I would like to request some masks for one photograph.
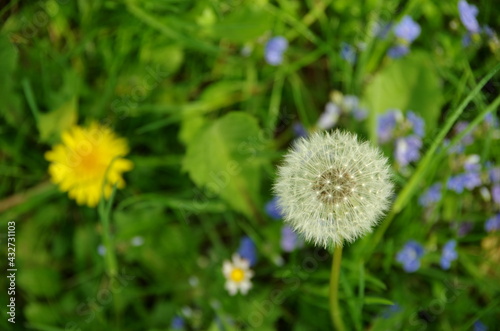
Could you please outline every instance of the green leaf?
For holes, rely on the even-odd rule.
[[[377,304],[388,305],[394,305],[394,302],[391,301],[387,299],[378,297],[365,297],[364,299],[364,303],[367,305]]]
[[[76,123],[77,119],[77,99],[73,97],[62,105],[57,109],[51,112],[45,114],[41,113],[39,114],[38,123],[37,123],[40,134],[41,141],[46,142],[53,142],[58,139],[61,133]]]
[[[7,122],[12,125],[20,124],[22,117],[19,96],[13,92],[14,82],[13,74],[17,66],[18,53],[15,47],[10,42],[7,36],[3,34],[0,34],[0,100],[2,100],[2,105],[0,115],[5,117]]]
[[[374,116],[389,109],[399,109],[405,112],[411,110],[423,117],[426,125],[426,132],[428,133],[433,131],[439,116],[443,98],[440,79],[434,69],[429,55],[422,52],[413,52],[405,58],[395,60],[377,74],[367,86],[363,98],[364,102]],[[373,141],[376,136],[375,125],[372,125],[371,131]],[[372,117],[372,124],[375,122],[375,117]]]
[[[161,73],[166,73],[171,74],[177,71],[183,62],[184,58],[183,48],[178,45],[166,45],[158,46],[153,43],[142,46],[140,53],[140,61],[146,63],[152,63],[156,65],[161,65]],[[154,72],[154,68],[146,67],[146,69],[155,81],[166,78]]]
[[[49,325],[55,325],[58,321],[57,311],[52,307],[48,305],[44,305],[36,302],[30,302],[24,309],[24,313],[27,319],[31,323],[37,324],[39,323]],[[49,328],[45,329],[49,331]]]
[[[52,297],[59,293],[61,286],[60,274],[56,271],[52,269],[44,268],[31,268],[29,272],[22,272],[18,273],[18,282],[20,287],[31,295],[42,297]]]
[[[183,164],[183,169],[188,172],[191,178],[196,184],[221,197],[233,208],[248,215],[252,215],[252,209],[256,205],[260,184],[260,163],[257,154],[263,146],[261,131],[254,117],[245,113],[233,112],[219,119],[201,131],[199,135],[188,144],[187,151]]]
[[[223,39],[227,39],[234,42],[242,43],[253,40],[263,35],[267,31],[271,29],[273,21],[271,13],[260,7],[254,6],[245,6],[230,14],[223,20],[212,27],[212,32],[214,36]]]

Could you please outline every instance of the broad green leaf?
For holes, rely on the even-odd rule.
[[[218,195],[227,202],[233,208],[248,215],[252,215],[252,209],[257,205],[261,171],[257,154],[261,149],[263,144],[261,132],[256,120],[249,114],[238,112],[233,112],[221,118],[200,132],[198,136],[189,143],[186,156],[183,163],[183,169],[188,172],[191,178],[197,186],[205,188],[213,194]]]
[[[371,112],[373,124],[377,114],[382,113],[389,109],[399,109],[405,112],[411,110],[423,117],[426,125],[426,133],[432,132],[438,119],[443,99],[440,79],[434,69],[431,61],[429,55],[421,52],[412,52],[406,57],[395,60],[377,74],[367,86],[363,98],[364,102]],[[375,138],[375,125],[371,127],[372,140]]]
[[[38,123],[37,123],[40,134],[41,141],[46,142],[52,142],[58,138],[61,133],[73,125],[77,122],[77,99],[74,97],[69,100],[62,105],[57,109],[51,112],[44,114],[40,113]]]
[[[271,13],[258,6],[248,6],[244,7],[241,7],[216,24],[212,28],[212,32],[214,36],[223,39],[227,39],[234,42],[242,43],[254,40],[262,35],[267,31],[271,29],[273,21],[272,18]]]
[[[190,143],[196,136],[200,129],[202,129],[206,122],[205,118],[202,116],[184,116],[181,123],[181,129],[179,135],[179,139],[186,145]]]

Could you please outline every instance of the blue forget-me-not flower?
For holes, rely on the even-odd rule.
[[[466,0],[461,0],[458,4],[459,15],[461,20],[463,24],[470,33],[480,33],[480,27],[476,17],[478,13],[478,8],[474,5],[469,4]]]
[[[402,250],[397,253],[396,260],[402,264],[403,268],[406,272],[411,273],[417,271],[420,267],[420,260],[424,253],[424,249],[422,245],[414,240],[409,240],[405,245]]]
[[[278,199],[279,198],[275,197],[267,203],[265,207],[265,211],[267,214],[267,215],[276,220],[282,219],[283,218],[282,213],[278,205]]]
[[[404,167],[407,166],[410,162],[417,161],[420,157],[420,149],[422,146],[422,142],[420,138],[414,135],[409,136],[397,139],[396,144],[395,158],[399,164]]]
[[[356,60],[356,51],[354,47],[348,43],[342,42],[341,45],[341,49],[340,53],[342,58],[351,64],[353,64]]]
[[[456,244],[457,244],[455,240],[450,240],[444,245],[440,262],[442,269],[447,270],[451,267],[451,262],[457,259],[458,258],[458,254],[456,251]]]
[[[437,202],[441,199],[442,195],[441,191],[442,187],[442,183],[436,183],[429,187],[426,192],[422,194],[419,198],[419,204],[422,206],[426,207],[432,204],[433,203]]]
[[[485,324],[478,320],[473,325],[473,331],[488,331],[488,327]]]
[[[281,230],[281,239],[280,244],[283,251],[287,252],[291,252],[298,248],[303,247],[304,243],[303,239],[298,236],[293,230],[290,226],[284,225]]]
[[[267,43],[265,47],[265,58],[267,63],[275,66],[281,64],[283,60],[283,55],[284,51],[288,48],[288,42],[286,38],[281,36],[277,36],[270,39]]]
[[[257,255],[255,243],[247,236],[246,236],[241,239],[240,244],[238,251],[239,256],[249,261],[250,266],[256,265],[255,264],[257,260]]]
[[[487,232],[500,231],[500,214],[496,214],[498,215],[494,216],[487,220],[487,221],[485,224],[485,229]]]
[[[405,55],[409,52],[409,45],[420,35],[421,31],[419,24],[414,21],[410,16],[406,15],[394,28],[394,33],[397,38],[396,44],[388,50],[388,55],[392,58],[399,58]]]

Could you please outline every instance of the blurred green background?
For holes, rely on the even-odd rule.
[[[497,331],[500,312],[500,239],[497,231],[486,232],[483,224],[499,211],[499,205],[481,195],[479,187],[460,194],[449,191],[430,209],[418,205],[418,196],[432,184],[454,175],[462,156],[479,155],[483,169],[500,162],[499,130],[482,122],[487,112],[498,112],[499,76],[494,74],[483,87],[477,83],[500,62],[498,39],[481,32],[464,48],[463,39],[467,32],[460,19],[456,1],[362,1],[128,0],[1,1],[0,62],[0,235],[7,234],[7,222],[16,221],[16,325],[7,322],[7,278],[0,277],[1,330],[168,330],[180,327],[187,330],[331,330],[328,307],[329,252],[309,244],[286,253],[280,245],[283,222],[273,220],[265,211],[277,165],[295,137],[298,124],[308,131],[319,130],[317,124],[327,102],[339,102],[348,95],[357,96],[368,117],[362,121],[344,113],[335,125],[377,144],[377,117],[389,109],[412,110],[426,121],[421,156],[428,150],[454,113],[469,123],[475,139],[459,156],[444,154],[441,141],[435,156],[419,168],[418,160],[403,168],[397,165],[391,144],[381,146],[392,162],[398,196],[421,168],[419,182],[413,183],[383,237],[370,236],[345,248],[340,287],[341,308],[349,330],[472,330],[477,320]],[[111,227],[119,268],[118,278],[108,278],[100,248],[103,232],[97,209],[77,205],[50,182],[44,153],[61,140],[59,135],[73,124],[85,125],[94,120],[104,123],[129,142],[134,169],[125,174],[126,187],[116,193],[111,212]],[[258,260],[249,295],[228,296],[221,264],[236,252],[243,236],[249,236],[256,245]],[[404,58],[390,58],[387,50],[399,42],[392,32],[384,37],[376,34],[388,24],[398,22],[407,14],[421,26],[421,32]],[[409,239],[418,240],[427,250],[417,273],[406,273],[394,257]],[[498,30],[500,9],[491,1],[473,1],[479,10],[478,21]],[[265,61],[267,43],[274,36],[284,36],[289,44],[277,66]],[[458,259],[448,271],[439,267],[441,248],[447,240],[458,239]],[[471,221],[473,230],[460,238],[453,223]],[[2,236],[0,260],[7,265],[6,236]],[[239,165],[238,175],[225,179],[229,164]],[[455,112],[468,94],[472,100],[462,112]],[[347,43],[353,49],[354,61],[342,54]],[[447,140],[457,132],[445,130]]]

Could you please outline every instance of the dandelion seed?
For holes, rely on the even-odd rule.
[[[359,142],[354,134],[338,131],[331,133],[316,133],[305,139],[299,140],[285,157],[284,163],[278,170],[278,177],[274,187],[285,220],[295,231],[304,236],[306,240],[325,247],[331,244],[341,245],[343,241],[351,242],[371,231],[388,207],[393,188],[386,159],[378,149],[372,147],[366,142]],[[308,153],[312,154],[307,158],[303,156]],[[359,212],[353,212],[354,206]]]
[[[225,287],[230,295],[235,295],[239,291],[245,295],[249,290],[253,286],[250,280],[253,276],[253,271],[249,269],[249,260],[243,259],[238,255],[236,254],[232,256],[232,261],[224,261],[223,266],[223,273],[226,279]]]
[[[122,188],[126,185],[121,173],[131,170],[133,166],[132,162],[123,158],[128,152],[128,147],[125,140],[117,137],[110,129],[93,122],[87,129],[77,126],[73,127],[62,134],[62,143],[53,147],[51,151],[45,153],[46,160],[50,161],[49,173],[53,182],[58,185],[61,191],[68,192],[69,197],[76,200],[77,204],[95,207],[102,197],[102,190],[104,186],[104,196],[108,199],[115,184],[117,188]]]

